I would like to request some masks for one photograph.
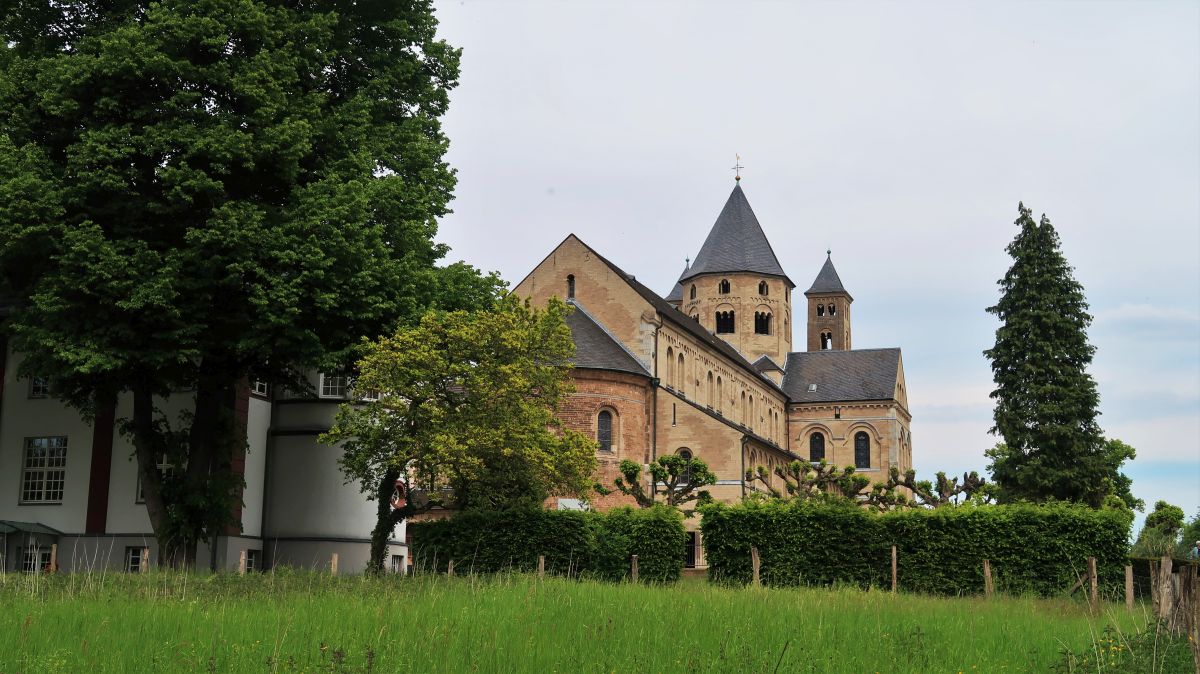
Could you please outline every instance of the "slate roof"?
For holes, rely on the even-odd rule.
[[[842,283],[831,260],[831,256],[827,255],[827,258],[811,287],[805,293],[805,295],[825,293],[843,293],[849,296]]]
[[[767,355],[763,355],[752,364],[758,372],[777,371],[783,371],[783,368]]]
[[[894,400],[901,351],[897,348],[841,351],[837,350],[792,353],[788,355],[782,388],[792,402],[843,402],[869,400]],[[816,390],[809,391],[811,384],[816,384]]]
[[[614,337],[576,302],[573,300],[569,302],[575,309],[566,319],[566,324],[570,328],[576,349],[573,365],[578,368],[621,371],[650,377],[650,372]]]
[[[670,292],[665,298],[667,302],[682,302],[684,293],[682,282],[683,278],[687,275],[691,266],[685,263],[685,267],[676,283]]]
[[[654,292],[580,240],[581,244],[588,248],[597,258],[628,283],[630,287],[652,306],[662,316],[706,344],[712,347],[746,370],[757,375],[762,383],[778,390],[781,388],[768,378],[760,374],[751,363],[727,342],[705,329],[696,321],[683,313]]]
[[[704,274],[742,272],[749,272],[781,277],[794,289],[795,284],[787,277],[762,229],[739,184],[733,190],[690,268],[679,282]]]

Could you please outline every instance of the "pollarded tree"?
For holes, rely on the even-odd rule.
[[[180,565],[194,562],[196,544],[229,526],[239,484],[229,467],[240,438],[230,413],[235,390],[247,378],[301,388],[299,369],[348,363],[353,345],[419,316],[426,307],[489,304],[499,282],[462,265],[436,268],[447,249],[433,242],[437,217],[446,212],[455,178],[443,159],[447,143],[439,124],[458,74],[459,52],[437,38],[430,1],[273,3],[265,0],[129,1],[10,3],[0,18],[0,294],[16,304],[3,328],[23,357],[20,374],[50,377],[57,395],[86,414],[131,392],[133,413],[123,426],[132,437],[150,520],[165,556]],[[194,389],[194,405],[174,427],[157,409],[163,395]],[[164,452],[177,471],[164,480],[155,466]]]
[[[366,345],[355,383],[357,390],[377,392],[370,401],[341,405],[333,428],[320,439],[327,443],[342,442],[341,465],[349,481],[355,481],[377,506],[368,570],[382,571],[388,542],[399,522],[434,506],[461,509],[539,505],[550,495],[583,496],[595,466],[595,441],[563,426],[556,416],[562,402],[574,388],[569,375],[574,348],[564,317],[570,307],[555,299],[539,311],[510,295],[487,312],[429,312],[416,326],[399,328],[394,335]],[[392,499],[398,479],[406,488],[404,503]]]
[[[618,468],[621,476],[614,479],[612,488],[599,483],[593,485],[593,490],[602,495],[618,492],[633,498],[640,508],[648,508],[660,504],[681,510],[686,517],[690,517],[698,507],[712,501],[711,495],[704,487],[716,484],[718,479],[703,460],[694,457],[671,454],[661,456],[648,465],[650,491],[646,490],[642,478],[642,466],[634,461],[622,460]],[[690,508],[683,507],[695,504]]]
[[[1095,381],[1087,371],[1095,350],[1088,340],[1086,331],[1091,321],[1083,291],[1061,251],[1058,235],[1046,215],[1037,223],[1022,203],[1016,223],[1021,230],[1007,248],[1014,262],[999,284],[1002,298],[986,310],[1000,320],[994,347],[983,352],[990,359],[996,387],[990,395],[996,402],[992,432],[1001,435],[1008,451],[992,457],[991,471],[1004,500],[1026,499],[1035,501],[1054,499],[1085,502],[1099,508],[1119,476],[1106,460],[1104,442],[1097,420],[1098,395]]]

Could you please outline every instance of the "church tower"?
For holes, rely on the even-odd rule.
[[[827,251],[827,258],[811,287],[804,293],[808,301],[807,318],[807,351],[832,350],[851,350],[851,305],[853,298],[845,289],[832,263],[830,251]]]
[[[782,367],[791,348],[792,338],[791,291],[796,287],[784,272],[739,184],[734,188],[694,261],[684,272],[678,283],[681,296],[679,309],[737,349],[747,360],[754,362],[765,355]]]

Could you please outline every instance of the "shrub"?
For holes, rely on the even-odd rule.
[[[639,580],[646,582],[673,582],[680,577],[687,542],[681,514],[664,506],[639,510],[622,508],[606,513],[533,509],[494,511],[466,511],[446,520],[409,523],[414,561],[418,568],[445,572],[451,559],[455,560],[457,572],[486,574],[509,570],[530,572],[536,570],[538,555],[545,555],[547,573],[570,576],[585,576],[617,581],[629,576],[631,554],[639,556]]]
[[[827,585],[841,582],[865,587],[890,585],[890,547],[897,545],[899,583],[905,590],[950,595],[982,593],[983,589],[982,559],[989,559],[997,589],[1014,593],[1059,594],[1086,572],[1086,557],[1096,556],[1101,586],[1115,593],[1122,585],[1132,518],[1127,510],[1097,510],[1074,504],[979,506],[896,511],[878,515],[849,504],[766,502],[734,506],[714,505],[703,508],[702,530],[711,580],[746,583],[750,578],[750,547],[759,548],[762,582],[773,585]]]

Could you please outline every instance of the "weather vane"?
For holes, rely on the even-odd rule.
[[[740,182],[740,169],[745,167],[740,164],[740,155],[735,154],[735,165],[731,170],[735,170],[735,181]]]

